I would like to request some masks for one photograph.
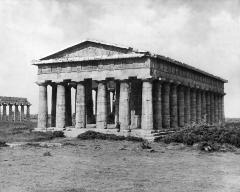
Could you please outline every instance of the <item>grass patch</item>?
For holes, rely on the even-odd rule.
[[[192,144],[198,143],[202,144],[202,148],[206,148],[206,145],[210,145],[213,150],[217,150],[219,149],[219,145],[225,144],[229,144],[239,148],[240,146],[240,123],[230,123],[223,126],[205,126],[207,125],[197,126],[191,127],[177,131],[174,133],[168,135],[163,138],[155,140],[158,141],[156,142],[162,141],[165,143],[169,143],[173,142],[182,143],[189,145],[194,145]]]
[[[143,140],[142,138],[130,136],[124,137],[126,136],[119,136],[112,134],[106,134],[93,131],[86,131],[86,132],[81,134],[77,136],[78,139],[85,140],[99,139],[102,140],[109,140],[120,141],[125,140],[129,141],[142,142]]]

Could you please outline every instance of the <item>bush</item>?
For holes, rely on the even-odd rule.
[[[121,140],[133,141],[140,142],[144,140],[141,138],[129,136],[125,137],[126,136],[119,136],[112,134],[106,134],[93,131],[87,131],[77,136],[78,139],[85,140],[97,139],[104,140],[108,140],[123,141]]]
[[[225,143],[233,145],[237,147],[240,147],[240,126],[232,125],[233,124],[220,127],[222,126],[212,126],[210,127],[205,125],[196,127],[188,128],[180,130],[166,136],[162,139],[156,141],[162,141],[166,143],[176,142],[179,143],[183,143],[188,145],[192,145],[195,143],[204,142],[213,143],[217,143],[221,144]]]
[[[0,141],[0,147],[6,147],[7,146],[6,142],[2,141]]]

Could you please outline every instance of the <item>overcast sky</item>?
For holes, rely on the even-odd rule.
[[[38,86],[34,83],[37,78],[37,71],[35,66],[31,66],[31,60],[40,58],[72,45],[76,44],[87,38],[100,40],[112,43],[120,44],[150,51],[164,55],[189,64],[229,80],[229,83],[225,85],[225,91],[227,94],[225,98],[225,109],[226,117],[240,117],[240,0],[168,0],[110,0],[36,0],[0,0],[0,9],[0,95],[5,96],[18,96],[27,97],[32,104],[32,112],[36,114],[38,106]]]

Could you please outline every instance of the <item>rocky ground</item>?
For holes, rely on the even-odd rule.
[[[240,154],[238,150],[234,152],[222,152],[206,153],[181,144],[171,144],[155,143],[150,145],[152,149],[143,149],[142,142],[120,141],[94,140],[86,140],[58,138],[48,141],[32,142],[17,133],[6,139],[11,143],[10,147],[0,147],[0,192],[62,192],[109,191],[134,191],[138,192],[145,191],[168,192],[172,191],[183,192],[195,192],[199,191],[218,192],[236,192],[240,191],[240,168],[239,164],[240,160]],[[19,145],[13,143],[15,137],[21,137],[16,141],[28,141]],[[40,139],[35,135],[29,137]]]

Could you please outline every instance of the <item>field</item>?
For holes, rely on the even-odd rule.
[[[155,191],[170,192],[168,191],[187,192],[207,191],[212,192],[236,192],[240,191],[240,166],[238,166],[240,161],[240,154],[239,150],[232,152],[220,152],[208,153],[202,152],[182,144],[171,144],[157,143],[151,144],[152,150],[142,148],[142,142],[122,141],[92,140],[69,139],[63,138],[56,138],[44,142],[52,143],[52,146],[31,144],[12,147],[4,147],[0,148],[0,192],[60,192],[111,191]],[[9,142],[18,141],[44,141],[43,135],[34,134],[23,128],[18,132],[9,124],[8,136],[4,135],[6,132],[6,124],[0,126],[1,139],[5,139]],[[33,124],[28,124],[27,127],[33,127]]]

